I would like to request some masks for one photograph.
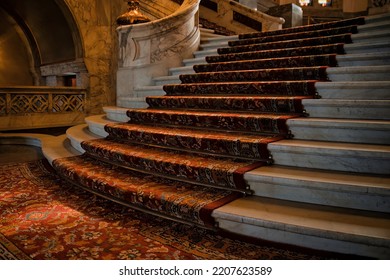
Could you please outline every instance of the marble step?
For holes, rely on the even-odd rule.
[[[153,84],[159,86],[167,84],[174,84],[181,83],[181,81],[179,77],[179,75],[172,75],[168,76],[164,76],[158,77],[153,78]]]
[[[361,173],[380,174],[390,175],[390,145],[375,145],[355,143],[330,142],[322,141],[294,140],[288,140],[283,140],[269,144],[268,148],[276,165],[292,166],[304,168],[310,168],[326,170]]]
[[[81,146],[81,142],[88,140],[92,140],[102,138],[102,136],[100,136],[92,132],[87,124],[83,124],[75,126],[74,126],[67,129],[66,134],[67,138],[69,139],[72,146],[75,149],[81,154],[85,152],[85,151]]]
[[[326,99],[306,99],[301,101],[308,116],[315,118],[334,118],[357,119],[384,120],[390,120],[390,100],[368,100]]]
[[[207,63],[205,57],[201,57],[199,58],[193,58],[187,59],[183,59],[183,65],[186,66],[192,66],[198,64],[203,64]]]
[[[356,66],[363,66],[386,65],[390,65],[390,52],[381,52],[377,53],[359,53],[353,54],[337,55],[337,59],[338,65],[341,67]]]
[[[105,125],[109,123],[116,123],[119,121],[112,120],[108,118],[106,114],[103,114],[99,115],[95,115],[87,117],[85,119],[86,124],[88,125],[89,131],[98,136],[102,138],[106,137],[109,135],[108,134],[105,130]],[[126,114],[126,112],[123,113]]]
[[[199,47],[200,50],[207,50],[214,49],[225,46],[227,47],[229,41],[233,41],[238,40],[238,35],[235,35],[231,36],[225,36],[221,38],[208,38],[207,42],[202,42]]]
[[[382,21],[386,21],[390,20],[390,13],[382,13],[384,14],[373,15],[367,16],[365,20],[367,24],[377,23]]]
[[[195,51],[193,54],[195,59],[196,58],[205,58],[207,56],[214,55],[218,55],[218,51],[216,47],[215,49],[203,50]]]
[[[380,39],[367,40],[367,41],[357,43],[347,44],[344,45],[344,49],[346,54],[363,53],[389,52],[390,50],[390,36],[388,36],[388,37]]]
[[[147,108],[148,106],[145,100],[145,97],[121,97],[116,100],[121,104],[121,106],[128,108]]]
[[[366,24],[357,26],[358,32],[358,34],[367,33],[384,30],[384,29],[389,28],[390,28],[390,17],[387,17],[383,18],[375,20],[369,19],[367,17]]]
[[[327,171],[274,165],[272,166],[266,166],[246,173],[245,177],[254,195],[264,197],[329,206],[348,208],[379,212],[390,213],[390,177],[373,176],[343,172]]]
[[[383,44],[378,44],[382,41],[386,43],[389,41],[385,39],[388,39],[390,30],[390,21],[388,25],[385,30],[376,30],[372,31],[373,28],[369,25],[364,28],[359,29],[359,34],[352,34],[352,40],[354,44],[359,44],[356,46],[351,46],[348,44],[345,45],[346,53],[360,52],[362,48],[367,48],[366,43],[372,43],[374,39],[377,44],[375,47],[378,48],[378,47],[382,49],[384,47]],[[218,48],[220,48],[223,46],[219,46],[215,48],[209,48],[205,49],[201,48],[201,50],[194,52],[195,58],[202,58],[206,56],[218,55]],[[383,29],[383,25],[377,26],[379,24],[375,24],[376,28],[382,27]],[[369,46],[372,48],[375,46]],[[360,45],[363,44],[363,46]],[[277,42],[272,42],[275,43]]]
[[[288,202],[284,200],[277,200],[252,196],[239,199],[217,209],[212,214],[221,228],[225,231],[275,242],[334,252],[344,253],[380,259],[390,259],[390,215],[386,214],[315,205],[302,203]]]
[[[327,68],[327,73],[329,80],[334,82],[341,81],[390,81],[390,65],[376,65],[374,66],[360,66],[338,67],[331,67]]]
[[[174,67],[169,69],[169,74],[173,76],[183,74],[191,74],[195,73],[195,72],[192,66],[183,66],[179,67]]]
[[[366,120],[323,118],[312,118],[298,118],[290,119],[286,122],[290,129],[294,139],[304,140],[327,141],[343,142],[390,145],[390,121],[376,120]]]
[[[128,108],[119,107],[115,106],[104,106],[103,109],[105,113],[105,118],[108,120],[118,122],[125,122],[129,121],[129,117],[126,114]]]
[[[367,30],[361,31],[358,26],[359,33],[351,35],[352,42],[356,44],[363,43],[365,43],[375,41],[380,41],[390,37],[390,29],[390,21],[386,23],[386,25],[379,26],[380,29],[376,30]]]
[[[163,89],[163,85],[154,85],[150,86],[146,86],[140,87],[134,90],[135,94],[135,97],[140,97],[144,98],[148,96],[156,96],[165,95],[165,91]]]
[[[341,99],[345,100],[352,99],[358,101],[359,99],[368,100],[386,100],[390,99],[390,81],[386,80],[380,81],[354,81],[352,82],[348,81],[326,82],[317,82],[315,85],[319,96],[325,99]],[[328,71],[337,71],[338,70],[330,70]]]

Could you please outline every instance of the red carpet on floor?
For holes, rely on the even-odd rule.
[[[158,260],[229,259],[319,259],[341,257],[325,255],[320,252],[305,251],[295,248],[284,248],[264,242],[250,243],[235,239],[228,238],[224,234],[170,221],[136,211],[96,196],[64,181],[48,169],[48,163],[44,161],[0,165],[0,259],[74,260],[112,260],[127,259]]]

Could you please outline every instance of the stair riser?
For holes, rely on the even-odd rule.
[[[195,52],[194,55],[195,58],[205,58],[206,56],[217,55],[218,55],[218,54],[217,50],[213,49],[214,50],[204,51]]]
[[[175,149],[181,149],[194,152],[213,154],[223,154],[243,158],[247,158],[268,161],[269,159],[269,154],[267,148],[267,139],[264,143],[247,141],[238,139],[234,141],[232,140],[205,138],[198,138],[189,136],[175,135],[162,135],[162,134],[134,131],[123,131],[113,128],[107,127],[110,137],[129,141],[144,144],[165,147],[169,147]],[[280,138],[275,137],[275,140],[279,140]],[[272,138],[268,140],[272,142]]]
[[[324,105],[318,104],[313,105],[305,103],[306,99],[303,102],[305,110],[309,117],[318,118],[333,118],[356,119],[384,120],[390,120],[390,112],[389,107],[385,106],[381,107],[364,107],[360,106],[354,107],[355,106],[344,107],[343,103],[338,106],[334,104],[330,106],[323,104]]]
[[[357,56],[359,57],[353,56],[343,55],[337,56],[337,58],[338,66],[342,67],[357,66],[365,66],[386,65],[390,65],[390,53],[386,53],[382,52],[380,54]]]
[[[128,111],[127,115],[128,115],[132,123],[144,123],[159,124],[157,123],[179,126],[204,128],[217,129],[221,129],[233,131],[239,131],[267,133],[287,135],[288,131],[286,124],[287,118],[296,117],[299,115],[291,115],[279,116],[269,115],[263,116],[254,114],[249,116],[245,115],[214,114],[210,116],[206,114],[200,115],[181,113],[175,113],[169,114],[165,112],[160,114],[153,112],[147,112]]]
[[[283,113],[303,113],[302,103],[300,98],[293,99],[289,98],[283,99],[264,99],[266,100],[258,99],[241,99],[237,98],[233,99],[220,98],[222,99],[208,98],[190,98],[192,99],[184,98],[159,98],[147,97],[147,102],[151,108],[171,108],[207,110],[223,110],[232,111],[234,110],[256,112]]]
[[[347,191],[343,192],[338,190],[344,188],[345,190],[345,186],[337,186],[337,184],[330,184],[318,182],[272,178],[265,177],[261,180],[252,181],[246,176],[250,188],[254,191],[254,195],[271,198],[322,205],[348,208],[371,211],[390,213],[390,196],[380,195],[370,195],[365,192],[361,192]],[[351,189],[359,187],[356,186],[350,186]]]
[[[279,69],[267,70],[237,71],[219,72],[203,74],[188,75],[184,75],[180,76],[180,80],[184,83],[193,83],[216,82],[232,82],[255,81],[263,81],[300,80],[320,80],[324,81],[328,80],[327,69],[324,67],[304,67],[306,68]]]
[[[244,217],[242,222],[236,221],[232,221],[218,217],[218,212],[212,215],[215,217],[220,228],[230,232],[237,233],[251,237],[255,237],[261,239],[275,242],[283,244],[290,244],[308,248],[327,251],[331,248],[332,251],[341,253],[358,255],[375,258],[389,259],[388,248],[368,244],[351,242],[337,239],[327,235],[333,232],[328,232],[326,237],[321,237],[322,233],[318,233],[311,235],[308,231],[309,229],[305,227],[299,227],[299,228],[285,224],[281,224],[278,226],[273,225],[273,223],[265,220],[263,221],[256,221],[262,225],[252,225],[250,219],[248,222]]]
[[[209,63],[236,61],[245,60],[262,59],[279,58],[283,57],[302,56],[316,55],[325,54],[345,54],[344,44],[332,44],[330,45],[318,46],[310,47],[304,48],[306,47],[287,49],[278,50],[270,51],[261,51],[250,53],[244,53],[206,57],[206,61]]]
[[[248,62],[237,61],[229,63],[204,64],[200,65],[195,65],[194,68],[195,72],[199,73],[206,72],[211,72],[230,71],[234,70],[237,71],[244,70],[267,69],[285,68],[294,67],[304,67],[308,65],[313,66],[337,66],[336,55],[322,55],[318,56],[309,56],[301,57],[298,59],[294,59],[293,61],[288,58],[272,59],[268,59],[254,60],[248,63]]]
[[[287,96],[313,96],[316,94],[315,89],[315,83],[312,81],[291,81],[283,82],[285,81],[277,82],[279,81],[271,82],[268,81],[264,82],[233,83],[225,84],[208,84],[210,83],[199,84],[165,85],[163,88],[168,95],[173,96],[184,95],[188,96],[193,95],[224,95],[228,94],[239,95],[254,95],[258,96],[272,94],[270,95]]]
[[[141,90],[135,90],[135,97],[142,98],[146,98],[148,96],[158,96],[165,95],[165,93],[163,89],[145,89]]]
[[[382,73],[384,72],[375,73],[369,72],[371,73],[346,73],[328,74],[329,80],[334,81],[383,81],[390,80],[390,72],[388,72]]]
[[[158,86],[162,86],[166,84],[174,84],[181,83],[181,82],[178,76],[175,76],[175,79],[170,78],[154,80],[154,83],[153,84]]]
[[[307,47],[310,46],[315,46],[331,44],[340,43],[352,43],[351,35],[348,34],[346,35],[328,36],[324,37],[299,40],[294,40],[277,42],[258,44],[249,45],[226,48],[218,48],[218,54],[226,54],[247,52],[258,51],[273,50],[277,49],[294,48],[299,48],[303,46]]]
[[[310,38],[321,38],[329,36],[335,36],[347,34],[353,34],[359,32],[355,25],[354,26],[346,27],[340,28],[336,30],[328,30],[316,31],[313,33],[308,34],[307,32],[302,33],[298,34],[297,33],[293,34],[287,34],[276,36],[268,37],[270,36],[256,38],[247,40],[237,40],[229,42],[229,47],[234,48],[245,48],[249,46],[269,44],[275,43],[280,44],[292,42],[298,40],[302,40]],[[305,42],[301,42],[301,46],[306,46]],[[220,47],[225,49],[227,47]],[[279,48],[278,46],[274,49]],[[280,47],[283,48],[283,46]]]
[[[296,124],[292,121],[287,122],[294,139],[306,140],[323,141],[347,142],[352,143],[362,143],[371,144],[388,145],[390,141],[390,130],[376,130],[372,128],[368,129],[341,127],[332,127],[332,124],[330,122],[328,127],[314,127],[309,124],[306,126],[303,124]]]
[[[149,105],[145,102],[147,101],[142,101],[138,98],[121,98],[117,100],[117,105],[124,108],[147,108],[148,106]],[[109,115],[108,118],[112,120],[116,120],[121,121],[122,119],[122,117],[118,118],[117,117],[113,115],[114,116]],[[127,119],[128,121],[128,118]]]
[[[182,66],[184,67],[172,68],[169,70],[170,74],[170,75],[174,75],[189,74],[194,74],[195,72],[193,68],[192,69],[192,65],[191,67],[186,67]]]
[[[343,150],[338,152],[330,150],[331,154],[325,150],[320,154],[318,150],[314,150],[310,148],[300,149],[299,150],[291,148],[287,151],[282,150],[275,144],[271,144],[268,146],[275,164],[280,165],[328,170],[376,174],[390,174],[390,163],[386,157],[385,159],[381,153],[376,154],[374,153],[362,153],[357,151],[355,156],[347,156]]]
[[[205,57],[201,58],[199,58],[183,60],[184,67],[185,66],[191,66],[199,64],[203,64],[207,63]]]
[[[230,40],[226,40],[228,41],[222,41],[218,43],[212,42],[214,43],[202,44],[200,46],[200,50],[205,51],[210,50],[214,50],[220,47],[227,47],[229,46],[228,43]]]
[[[318,95],[324,99],[331,99],[354,100],[389,100],[390,98],[389,90],[390,90],[388,86],[376,87],[368,87],[365,85],[360,85],[360,89],[358,86],[351,86],[344,84],[340,85],[334,84],[328,83],[330,84],[317,83],[316,87]],[[303,105],[308,106],[320,106],[320,104],[314,105],[316,104],[311,105],[308,102]]]
[[[345,47],[345,53],[348,54],[368,53],[389,52],[390,50],[390,41],[386,38],[387,39],[377,43],[372,42],[370,45],[365,45],[349,44],[351,45],[346,44]]]

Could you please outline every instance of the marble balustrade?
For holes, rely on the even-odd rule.
[[[185,0],[179,8],[169,16],[146,23],[121,26],[117,28],[119,44],[117,80],[117,93],[116,104],[120,107],[125,107],[123,100],[129,98],[136,97],[135,89],[152,84],[152,77],[168,75],[169,68],[180,66],[183,59],[191,57],[193,52],[198,48],[200,40],[200,33],[198,25],[198,18],[199,0]]]

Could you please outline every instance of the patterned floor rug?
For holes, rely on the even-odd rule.
[[[85,260],[90,259],[109,260],[130,259],[153,260],[179,260],[208,259],[219,260],[228,259],[232,260],[243,259],[339,259],[350,257],[292,247],[284,247],[279,244],[273,244],[262,241],[250,242],[221,233],[193,227],[148,215],[111,202],[80,189],[62,180],[49,169],[46,161],[40,160],[24,163],[0,164],[0,259],[72,260],[77,259]]]

